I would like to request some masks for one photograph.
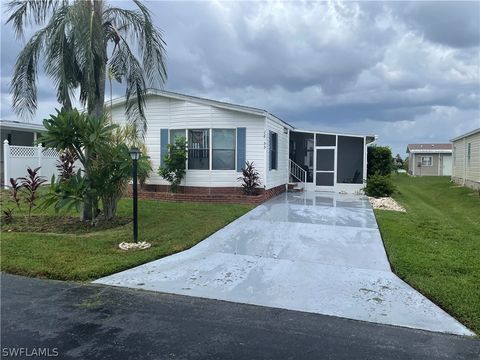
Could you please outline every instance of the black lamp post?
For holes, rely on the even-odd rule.
[[[133,181],[132,185],[133,193],[133,234],[134,242],[137,243],[138,241],[138,204],[137,181],[137,163],[140,156],[140,151],[137,147],[132,147],[129,152],[133,162],[132,173],[132,177]]]

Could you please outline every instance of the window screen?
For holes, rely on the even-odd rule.
[[[334,149],[317,149],[316,168],[317,171],[334,171],[334,166],[335,156]]]
[[[278,161],[278,150],[277,152],[278,145],[277,134],[273,132],[270,132],[270,139],[269,143],[270,149],[270,170],[275,169],[277,169]]]
[[[209,129],[193,129],[188,131],[188,169],[196,169],[209,170]]]
[[[338,136],[337,157],[337,183],[361,184],[363,181],[364,149],[364,141],[363,137]]]
[[[330,173],[316,172],[316,185],[319,186],[333,186],[334,184],[334,173]]]
[[[314,179],[314,149],[315,145],[314,134],[310,133],[294,132],[290,132],[289,153],[289,158],[293,161],[303,169],[307,172],[307,182],[313,183]]]
[[[235,129],[212,129],[212,170],[235,170]]]
[[[336,137],[335,135],[317,134],[316,135],[316,146],[335,146],[336,144]]]

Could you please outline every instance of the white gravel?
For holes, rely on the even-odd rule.
[[[123,242],[119,244],[119,248],[123,250],[139,250],[146,249],[151,247],[151,244],[146,242],[131,243]]]
[[[391,211],[406,212],[406,209],[397,203],[393,198],[389,197],[373,198],[375,197],[368,197],[368,198],[374,209],[390,210]]]

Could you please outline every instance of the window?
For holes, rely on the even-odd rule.
[[[278,161],[278,154],[277,147],[278,149],[277,133],[272,132],[270,131],[269,151],[270,155],[270,170],[277,169]]]
[[[170,130],[170,144],[174,144],[175,143],[175,139],[182,137],[186,137],[185,133],[185,129],[173,129],[175,130]]]
[[[212,170],[235,170],[235,152],[236,134],[235,129],[212,129]]]
[[[467,146],[467,166],[470,167],[471,161],[471,143],[468,143]]]
[[[432,156],[422,156],[421,159],[421,166],[428,167],[432,166]]]
[[[203,170],[208,170],[210,166],[209,165],[209,129],[192,129],[188,131],[188,169]]]

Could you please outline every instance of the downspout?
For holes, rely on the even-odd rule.
[[[442,158],[440,157],[442,156],[439,152],[438,156],[437,167],[437,176],[440,176],[440,163]]]
[[[415,175],[416,162],[415,153],[412,153],[413,157],[412,166],[412,176],[416,176]]]
[[[365,139],[363,143],[367,145],[364,147],[364,179],[367,180],[368,174],[368,149],[366,149],[370,146],[373,146],[376,142],[378,138],[378,135],[374,135],[373,137],[373,141],[372,141],[369,143],[367,143],[367,138],[365,135],[364,139]]]

